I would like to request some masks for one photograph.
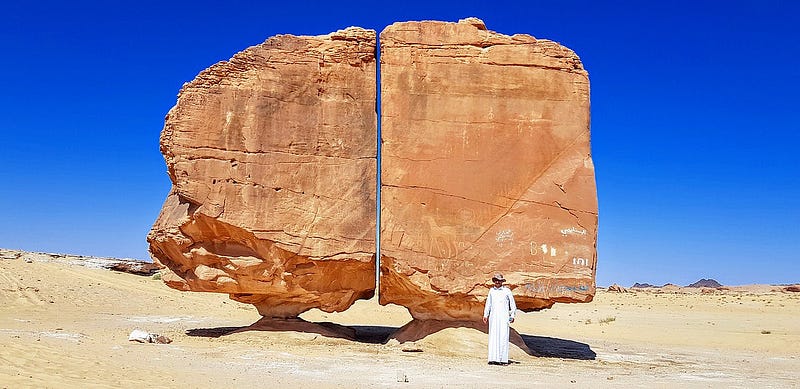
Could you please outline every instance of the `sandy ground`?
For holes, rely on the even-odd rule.
[[[288,323],[305,328],[307,332],[281,330],[281,322],[270,326],[249,326],[261,318],[253,307],[228,300],[225,295],[177,292],[151,278],[55,261],[0,260],[0,388],[128,387],[173,388],[270,387],[281,384],[302,388],[355,387],[635,387],[800,387],[800,293],[770,292],[768,288],[745,288],[712,294],[678,292],[646,292],[624,293],[598,292],[594,302],[586,304],[558,304],[548,311],[521,314],[513,325],[530,350],[529,354],[512,345],[511,366],[487,366],[485,359],[486,335],[476,328],[449,328],[412,343],[382,342],[384,338],[412,319],[403,307],[378,305],[374,300],[361,301],[344,313],[307,312],[301,317],[310,322],[332,322],[338,325]],[[172,344],[142,344],[128,341],[128,336],[135,328],[173,338]],[[355,331],[356,341],[337,337],[330,329]]]

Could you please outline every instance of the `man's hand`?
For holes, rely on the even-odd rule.
[[[484,324],[487,324],[488,322],[488,317],[483,317],[482,319]]]

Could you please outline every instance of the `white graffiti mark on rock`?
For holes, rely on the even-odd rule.
[[[561,285],[554,288],[555,292],[559,293],[580,292],[585,292],[589,290],[590,289],[588,285],[568,286]]]
[[[533,283],[529,283],[524,285],[525,292],[536,294],[548,294],[554,293],[559,294],[580,293],[590,291],[590,286],[583,284],[575,286],[563,285],[542,285]]]
[[[551,257],[555,257],[559,251],[555,247],[544,244],[538,245],[538,243],[534,241],[530,241],[530,255],[536,255],[540,252],[547,257],[548,253]]]
[[[585,258],[577,257],[573,257],[572,261],[574,265],[589,266],[589,260]]]
[[[575,227],[569,227],[571,228],[561,229],[560,231],[563,236],[570,235],[586,235],[587,231],[584,229],[579,229]]]
[[[513,231],[509,229],[505,229],[507,230],[502,230],[497,233],[496,238],[496,242],[500,243],[513,240]]]
[[[530,253],[532,256],[537,254],[539,252],[538,247],[538,243],[534,241],[531,241],[530,244]]]
[[[545,286],[541,285],[536,285],[529,283],[524,286],[527,291],[531,293],[544,293],[548,290]]]

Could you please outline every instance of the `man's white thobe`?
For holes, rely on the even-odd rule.
[[[511,291],[507,287],[503,286],[499,288],[493,286],[490,290],[485,303],[484,317],[488,317],[489,332],[488,353],[488,361],[493,362],[508,363],[509,343],[509,319],[514,317],[516,310],[515,302]]]

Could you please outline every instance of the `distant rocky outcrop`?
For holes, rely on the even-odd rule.
[[[637,283],[639,282],[632,284],[631,288],[658,288],[658,286],[647,283]]]
[[[0,260],[4,259],[9,260],[18,259],[29,263],[36,262],[57,262],[66,263],[72,265],[78,265],[91,268],[101,268],[133,274],[145,276],[150,276],[158,272],[161,268],[156,264],[151,262],[147,262],[131,259],[123,259],[64,254],[52,253],[30,252],[18,250],[0,249]]]
[[[722,284],[721,284],[715,280],[711,279],[701,279],[696,282],[689,285],[687,285],[687,287],[698,288],[717,288],[722,286]]]
[[[783,291],[790,292],[800,292],[800,285],[790,285],[783,288]]]
[[[628,293],[629,291],[628,289],[621,286],[617,284],[612,284],[614,285],[609,286],[607,290],[607,291],[611,292],[624,293]]]
[[[558,43],[522,34],[507,36],[489,30],[480,19],[471,18],[455,23],[432,21],[394,23],[380,34],[382,117],[381,258],[380,303],[405,305],[416,319],[479,320],[492,272],[503,272],[519,309],[526,312],[552,306],[556,302],[589,302],[595,293],[597,200],[590,146],[589,109],[589,77],[576,53]]]

